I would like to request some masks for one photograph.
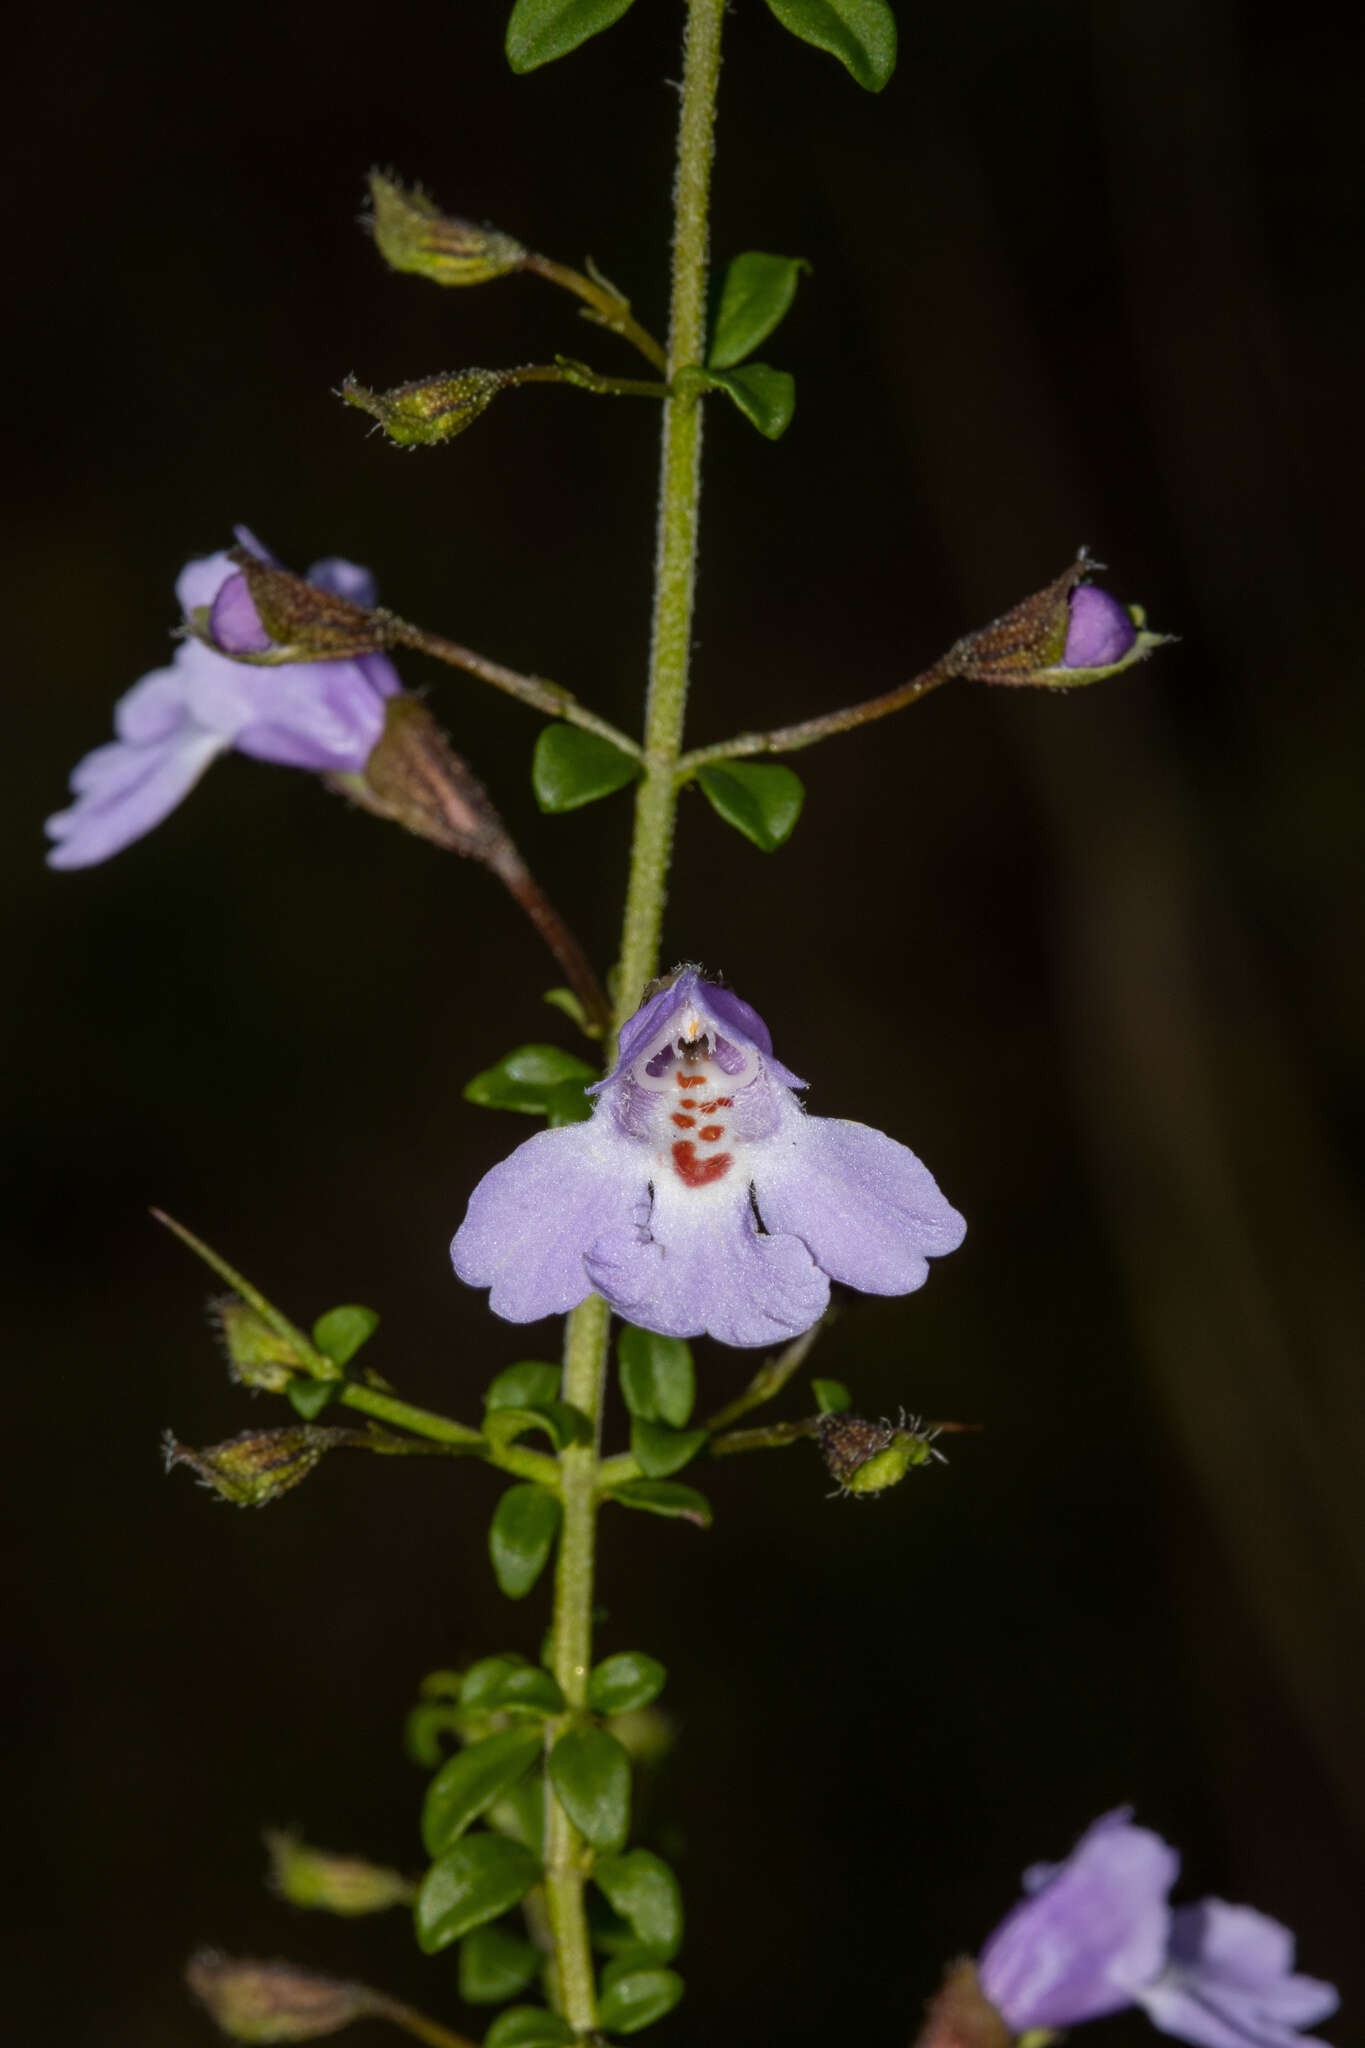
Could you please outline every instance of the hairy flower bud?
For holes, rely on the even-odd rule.
[[[403,695],[389,700],[383,730],[361,777],[346,777],[340,785],[360,804],[446,849],[474,857],[496,866],[510,842],[488,796],[463,760],[454,751],[431,715],[417,699]]]
[[[944,672],[970,680],[1016,685],[1066,687],[1111,676],[1143,659],[1171,636],[1146,631],[1142,608],[1124,606],[1107,592],[1082,580],[1102,567],[1082,550],[1067,570],[1053,582],[986,627],[959,640],[944,659]]]
[[[820,1416],[815,1432],[829,1472],[845,1494],[868,1495],[883,1492],[901,1481],[911,1469],[943,1458],[933,1447],[934,1429],[925,1430],[916,1421],[898,1426],[885,1420],[873,1421],[843,1413],[830,1413]]]
[[[204,1484],[232,1503],[243,1507],[269,1504],[302,1482],[330,1449],[349,1441],[357,1432],[302,1425],[266,1431],[248,1431],[222,1443],[198,1450],[179,1444],[169,1431],[164,1440],[165,1469],[186,1463]]]
[[[293,1905],[348,1916],[363,1915],[413,1901],[417,1887],[401,1873],[354,1858],[316,1849],[288,1831],[268,1830],[264,1836],[271,1863],[271,1881],[277,1891]]]
[[[333,2033],[375,2009],[375,1997],[362,1986],[326,1978],[285,1963],[232,1958],[205,1949],[191,1958],[186,1970],[186,1983],[224,2034],[236,2041],[255,2044],[291,2043],[319,2038]]]
[[[443,376],[410,382],[380,393],[368,390],[353,377],[346,377],[338,393],[347,403],[371,413],[391,440],[402,446],[430,445],[447,440],[464,431],[486,408],[511,379],[506,372],[473,368]]]
[[[282,1393],[293,1373],[305,1367],[305,1362],[295,1347],[273,1330],[255,1310],[235,1295],[225,1295],[210,1302],[210,1312],[218,1327],[228,1356],[231,1377],[237,1382],[259,1390]]]
[[[444,286],[465,286],[486,282],[522,267],[528,252],[511,237],[493,229],[479,227],[458,217],[446,216],[420,187],[406,188],[378,171],[372,171],[369,179],[372,208],[369,223],[378,251],[392,269],[422,275]]]
[[[229,550],[229,559],[241,573],[225,581],[207,614],[203,636],[217,650],[237,658],[267,655],[275,662],[309,662],[353,659],[379,651],[387,643],[383,618],[343,593],[296,574],[240,545]]]

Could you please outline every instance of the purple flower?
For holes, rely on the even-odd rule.
[[[1293,1973],[1294,1943],[1288,1930],[1263,1914],[1212,1899],[1173,1912],[1166,1897],[1179,1872],[1179,1856],[1159,1835],[1131,1824],[1130,1809],[1118,1809],[1095,1821],[1063,1864],[1036,1866],[1025,1874],[1026,1897],[988,1938],[978,1963],[981,1988],[1015,2034],[1068,2027],[1138,2003],[1161,2030],[1199,2048],[1323,2048],[1297,2030],[1336,2010],[1334,1987]]]
[[[878,1295],[910,1292],[925,1282],[928,1257],[953,1251],[966,1229],[919,1160],[905,1146],[862,1124],[807,1116],[792,1091],[806,1085],[774,1058],[768,1027],[746,1002],[687,968],[640,1009],[621,1032],[617,1066],[596,1088],[591,1120],[541,1132],[492,1169],[476,1187],[451,1252],[460,1279],[489,1289],[492,1310],[511,1321],[527,1322],[569,1310],[595,1290],[631,1323],[673,1336],[709,1334],[733,1346],[758,1346],[793,1337],[819,1320],[833,1280]]]
[[[1065,668],[1104,668],[1120,662],[1137,641],[1137,629],[1127,609],[1106,591],[1094,585],[1081,583],[1072,588],[1068,598],[1070,616],[1061,666]]]
[[[176,583],[182,611],[208,610],[210,632],[226,654],[190,637],[178,644],[170,666],[145,675],[114,708],[116,739],[84,756],[70,777],[75,802],[45,823],[55,845],[46,856],[51,867],[75,868],[103,861],[149,831],[185,797],[215,757],[233,748],[259,759],[321,773],[362,771],[384,725],[385,701],[399,691],[398,677],[386,656],[250,667],[228,658],[230,653],[263,652],[270,644],[247,591],[245,578],[224,553],[189,562]],[[334,559],[316,563],[307,575],[318,586],[368,606],[375,595],[369,573],[357,565]],[[237,529],[240,542],[266,560],[265,552],[244,529]]]
[[[1017,2034],[1036,2028],[1066,2027],[1133,2004],[1139,1987],[1154,1978],[1165,1961],[1171,1914],[1166,1897],[1179,1871],[1179,1856],[1156,1833],[1130,1824],[1129,1809],[1118,1809],[1095,1821],[1063,1864],[1034,1866],[1025,1876],[1026,1897],[1000,1924],[981,1951],[979,1970],[983,1990]]]
[[[1159,2029],[1199,2048],[1323,2048],[1298,2030],[1330,2016],[1339,2004],[1335,1986],[1294,1972],[1294,1938],[1281,1923],[1248,1907],[1208,1899],[1173,1913],[1168,1962],[1159,1976],[1138,1993],[1138,2000]]]

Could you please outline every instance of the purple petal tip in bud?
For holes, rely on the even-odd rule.
[[[1069,600],[1070,615],[1062,666],[1069,668],[1101,668],[1115,665],[1127,655],[1136,642],[1137,630],[1126,608],[1106,591],[1094,585],[1080,584],[1071,592]]]
[[[263,625],[249,591],[246,574],[239,572],[230,576],[221,586],[211,606],[209,617],[209,634],[215,646],[229,655],[262,653],[271,646],[271,639]]]

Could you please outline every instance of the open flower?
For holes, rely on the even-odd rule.
[[[1294,1941],[1288,1929],[1262,1913],[1214,1899],[1172,1911],[1167,1895],[1179,1872],[1179,1854],[1154,1833],[1132,1824],[1129,1809],[1119,1809],[1096,1820],[1062,1864],[1036,1866],[1025,1874],[1026,1897],[988,1938],[977,1965],[981,1990],[1015,2035],[1069,2027],[1132,2005],[1141,2005],[1159,2029],[1199,2048],[1323,2048],[1298,2030],[1328,2016],[1338,2005],[1334,1986],[1293,1973]],[[936,2044],[932,2013],[923,2048]]]
[[[966,1228],[921,1162],[905,1146],[862,1124],[808,1116],[792,1092],[806,1085],[774,1058],[768,1027],[746,1002],[687,968],[642,1006],[621,1032],[617,1066],[597,1088],[592,1119],[537,1134],[489,1172],[477,1186],[451,1250],[458,1277],[490,1290],[490,1307],[512,1322],[565,1313],[595,1290],[631,1323],[673,1336],[711,1335],[730,1345],[758,1347],[809,1329],[825,1310],[831,1280],[871,1293],[900,1295],[924,1284],[928,1257],[953,1251]]]
[[[70,777],[75,802],[47,820],[46,831],[56,843],[46,858],[53,867],[74,868],[102,862],[148,832],[174,809],[219,754],[234,749],[262,760],[328,774],[362,771],[384,727],[385,703],[401,688],[394,667],[382,653],[350,659],[251,667],[229,656],[264,652],[270,645],[239,569],[222,553],[190,562],[177,580],[177,597],[186,616],[205,610],[211,636],[224,653],[194,637],[178,644],[170,665],[144,676],[118,701],[114,716],[116,739],[84,756]],[[373,603],[373,584],[366,569],[333,558],[313,565],[309,582],[363,605]],[[265,560],[260,546],[239,528],[239,540]]]

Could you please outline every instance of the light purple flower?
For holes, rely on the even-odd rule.
[[[1025,1876],[1026,1897],[989,1937],[978,1962],[982,1988],[1015,2032],[1069,2026],[1133,2004],[1138,1987],[1152,1980],[1165,1962],[1171,1914],[1166,1897],[1179,1869],[1179,1856],[1156,1833],[1130,1824],[1130,1809],[1117,1809],[1093,1823],[1063,1864],[1034,1866]]]
[[[53,868],[74,868],[102,862],[153,828],[175,808],[218,755],[233,748],[259,759],[319,773],[362,771],[383,728],[385,701],[399,691],[399,679],[386,656],[258,667],[243,665],[193,637],[179,643],[169,666],[146,675],[119,700],[114,713],[116,739],[84,756],[70,778],[75,802],[46,821],[47,835],[57,842],[46,857]],[[177,596],[185,616],[203,608],[218,645],[235,652],[262,652],[270,645],[239,569],[223,553],[190,562],[177,580]],[[349,562],[325,559],[307,573],[314,584],[368,606],[374,599],[369,572]],[[237,538],[264,560],[269,557],[243,528]]]
[[[1069,622],[1061,666],[1068,668],[1103,668],[1121,661],[1137,641],[1137,629],[1127,609],[1106,591],[1094,585],[1081,583],[1074,586],[1069,595]]]
[[[1036,1866],[1025,1874],[1026,1897],[988,1938],[977,1965],[982,1989],[1015,2034],[1069,2027],[1137,2003],[1160,2029],[1198,2048],[1323,2048],[1297,2030],[1330,2014],[1338,2004],[1334,1986],[1293,1974],[1294,1946],[1289,1930],[1263,1914],[1214,1899],[1172,1911],[1167,1895],[1179,1872],[1179,1854],[1154,1833],[1131,1823],[1131,1809],[1118,1809],[1095,1821],[1062,1864]]]
[[[774,1058],[768,1027],[747,1003],[688,968],[640,1009],[621,1032],[618,1064],[598,1085],[591,1120],[541,1132],[492,1169],[476,1187],[451,1251],[458,1276],[489,1290],[492,1310],[515,1323],[565,1313],[596,1289],[629,1322],[672,1336],[709,1334],[730,1345],[759,1347],[809,1329],[825,1310],[831,1280],[878,1295],[912,1292],[927,1278],[927,1258],[955,1250],[966,1228],[919,1160],[904,1146],[865,1125],[806,1115],[792,1091],[806,1085]]]
[[[1159,2029],[1199,2048],[1322,2048],[1322,2044],[1298,2031],[1331,2015],[1339,2005],[1335,1986],[1294,1972],[1294,1938],[1278,1921],[1253,1909],[1212,1898],[1174,1912],[1167,1965],[1160,1975],[1138,1993],[1138,2000]]]

